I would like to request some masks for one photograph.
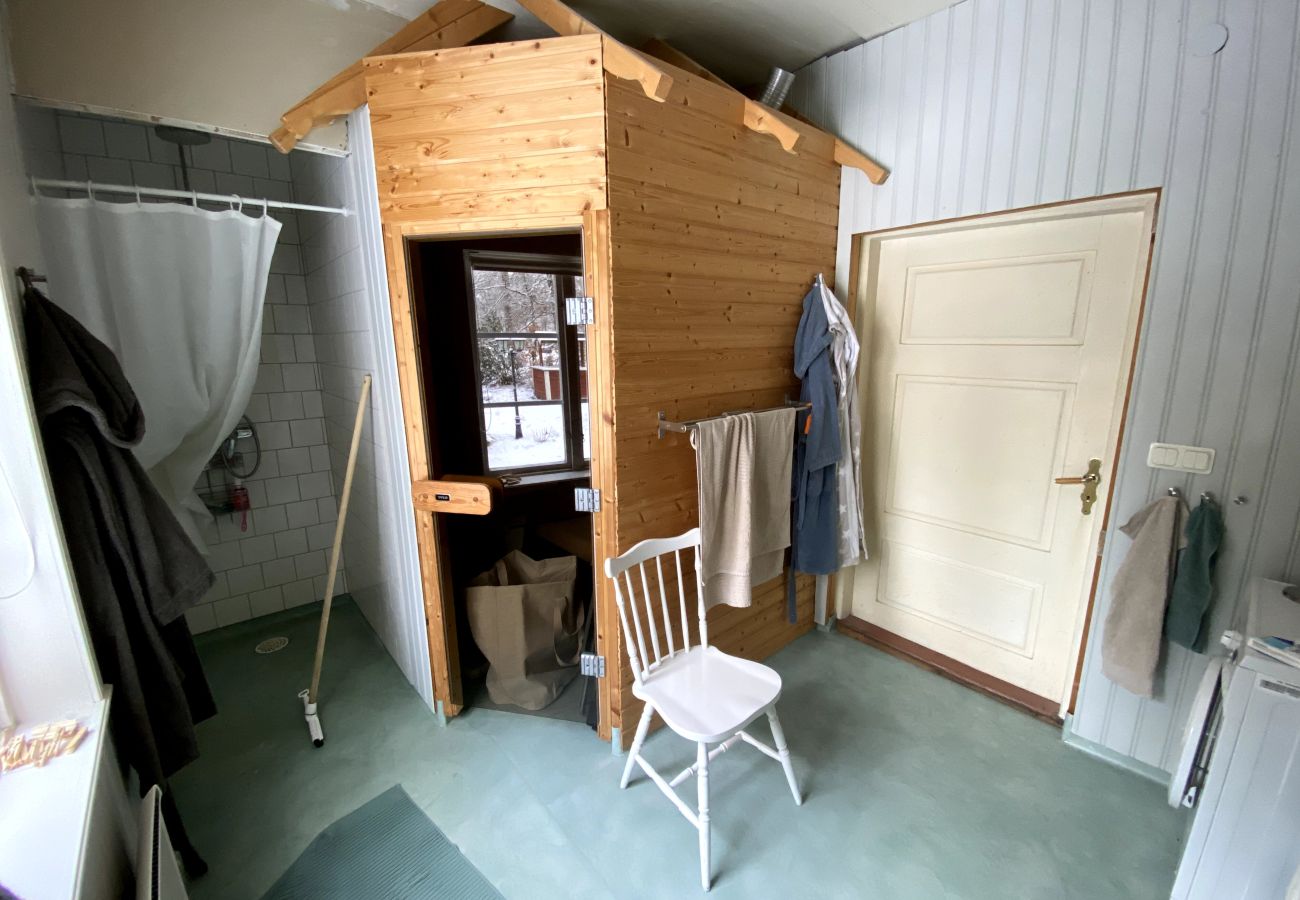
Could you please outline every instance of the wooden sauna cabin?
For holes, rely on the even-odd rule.
[[[733,410],[778,406],[796,390],[792,345],[803,298],[817,273],[834,278],[841,161],[869,166],[874,181],[885,173],[827,133],[756,104],[680,55],[668,62],[631,50],[556,3],[529,0],[524,5],[566,37],[374,55],[363,60],[364,98],[351,96],[337,109],[368,103],[409,454],[435,695],[449,717],[464,707],[461,662],[468,634],[456,571],[474,544],[450,539],[462,523],[529,486],[571,519],[575,486],[599,491],[599,510],[590,514],[587,576],[593,580],[596,652],[605,657],[607,675],[599,681],[598,735],[628,745],[640,711],[620,634],[612,587],[599,572],[600,563],[645,538],[677,534],[697,524],[695,458],[685,434],[658,435],[657,415],[689,420]],[[558,472],[549,486],[500,484],[459,438],[478,433],[477,383],[449,362],[473,343],[456,261],[463,253],[515,251],[532,243],[579,266],[569,275],[591,301],[590,323],[585,326],[585,401],[588,405],[589,471]],[[811,629],[813,622],[813,580],[800,577],[797,622],[787,623],[784,578],[761,586],[750,609],[716,608],[710,613],[709,639],[725,651],[760,660]]]

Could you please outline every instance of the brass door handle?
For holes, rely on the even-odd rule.
[[[1067,485],[1084,485],[1080,496],[1083,515],[1090,515],[1093,506],[1097,499],[1098,487],[1101,480],[1100,472],[1101,460],[1093,457],[1089,462],[1087,473],[1082,476],[1070,477],[1062,477],[1054,479],[1056,484]]]

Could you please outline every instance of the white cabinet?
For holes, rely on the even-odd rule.
[[[1281,900],[1300,863],[1300,685],[1300,671],[1248,652],[1231,677],[1217,742],[1172,894],[1180,900]]]

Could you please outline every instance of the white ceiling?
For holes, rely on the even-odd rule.
[[[571,7],[625,43],[637,46],[652,37],[659,37],[738,86],[762,81],[773,64],[792,70],[828,53],[886,32],[954,4],[957,0],[708,0],[568,0]],[[494,5],[515,13],[518,20],[507,27],[511,39],[551,34],[511,0],[487,0]],[[368,2],[408,19],[424,11],[434,0],[368,0]]]

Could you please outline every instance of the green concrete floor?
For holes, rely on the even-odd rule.
[[[807,799],[801,808],[792,804],[779,766],[743,744],[718,758],[711,769],[715,896],[755,898],[1167,898],[1186,820],[1164,804],[1160,787],[1064,746],[1056,730],[967,689],[839,635],[812,633],[770,660],[785,681],[781,715]],[[212,871],[190,887],[195,900],[258,898],[324,827],[398,782],[507,898],[699,897],[696,833],[644,777],[618,791],[619,759],[583,725],[473,708],[441,728],[395,667],[353,604],[336,605],[320,698],[326,746],[311,747],[296,694],[309,680],[316,609],[295,610],[199,636],[200,651],[221,712],[199,728],[203,756],[171,782],[188,826]],[[647,741],[646,755],[663,772],[673,772],[694,759],[694,747],[662,729]],[[279,633],[292,639],[289,648],[266,657],[253,654],[255,642]],[[682,787],[693,801],[693,781]]]

